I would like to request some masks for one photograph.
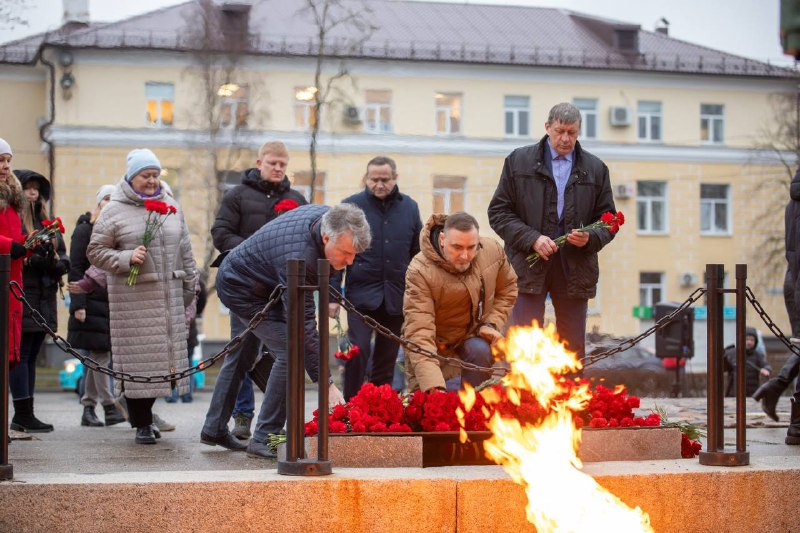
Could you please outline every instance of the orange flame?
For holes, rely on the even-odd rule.
[[[503,417],[497,409],[488,424],[493,436],[483,444],[488,458],[502,465],[514,481],[524,487],[528,498],[526,516],[539,532],[622,531],[652,531],[648,515],[639,508],[632,509],[597,483],[593,478],[581,471],[582,464],[577,455],[582,431],[574,425],[573,416],[585,408],[591,396],[588,384],[576,385],[560,376],[580,370],[580,362],[558,342],[552,325],[542,329],[535,326],[528,328],[511,328],[507,340],[501,340],[498,344],[512,370],[502,379],[507,398],[518,405],[521,391],[530,391],[545,409],[545,415],[541,423],[534,425],[522,424],[516,419]],[[475,405],[476,393],[469,386],[460,396],[467,412]],[[487,405],[495,405],[502,400],[496,391],[489,388],[480,392]],[[458,413],[463,425],[464,411]],[[462,439],[466,440],[466,432],[462,431]]]

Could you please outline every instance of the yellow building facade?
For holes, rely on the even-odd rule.
[[[482,233],[492,235],[486,212],[506,155],[514,148],[539,141],[550,107],[565,100],[581,107],[584,120],[580,143],[608,164],[616,203],[628,220],[614,241],[600,253],[601,278],[597,298],[590,303],[589,326],[621,336],[632,336],[652,324],[648,309],[657,301],[682,301],[703,283],[706,263],[724,263],[732,284],[735,263],[749,263],[754,293],[783,330],[789,330],[780,289],[784,278],[754,279],[762,268],[758,254],[763,236],[756,219],[775,218],[774,232],[783,234],[782,213],[789,193],[766,183],[789,178],[776,155],[757,150],[776,121],[774,102],[797,89],[791,74],[761,75],[523,66],[348,58],[349,76],[336,82],[336,98],[322,110],[318,165],[321,175],[318,199],[330,205],[360,190],[367,161],[378,154],[397,160],[400,190],[417,200],[424,220],[435,211],[467,210],[478,218]],[[156,152],[183,207],[199,263],[208,256],[208,231],[215,207],[215,172],[239,171],[255,165],[259,144],[272,138],[284,141],[290,149],[289,176],[306,193],[310,166],[308,151],[315,58],[243,55],[227,73],[209,108],[203,70],[191,54],[162,50],[68,49],[45,46],[34,65],[0,64],[0,99],[9,104],[0,133],[15,149],[14,167],[46,171],[49,163],[39,129],[52,118],[45,137],[54,147],[54,211],[64,220],[68,233],[77,217],[93,207],[95,191],[103,184],[117,182],[124,172],[127,151],[146,146]],[[228,337],[228,315],[212,294],[202,323],[208,339],[222,341]],[[223,122],[211,141],[209,119]],[[325,67],[323,79],[337,73],[338,63]],[[216,168],[209,164],[211,151],[218,153]],[[59,324],[65,334],[66,317],[63,313]]]

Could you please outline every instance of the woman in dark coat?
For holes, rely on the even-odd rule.
[[[59,235],[36,247],[34,254],[24,259],[23,272],[23,282],[26,299],[43,317],[52,330],[57,330],[57,309],[56,296],[60,288],[61,278],[69,269],[69,263],[63,238]],[[34,416],[34,391],[36,375],[36,359],[46,336],[44,328],[35,322],[27,308],[23,308],[22,334],[20,348],[20,363],[9,373],[9,386],[13,400],[15,413],[11,423],[11,430],[30,432],[51,432],[54,426],[42,422]],[[49,218],[46,204],[50,197],[50,182],[42,175],[34,171],[22,169],[15,172],[21,183],[26,201],[21,215],[24,233],[28,235],[43,227],[43,221]]]
[[[68,325],[68,343],[102,366],[109,367],[111,363],[111,349],[108,296],[106,288],[99,288],[89,294],[72,294],[70,302],[70,315]],[[110,426],[126,421],[115,407],[111,381],[107,375],[85,368],[84,392],[80,402],[84,407],[80,425],[91,427]],[[90,266],[86,253],[94,224],[102,209],[110,200],[110,196],[115,187],[111,185],[103,185],[96,194],[97,204],[93,212],[83,214],[78,218],[71,238],[69,282],[80,281]],[[105,423],[99,420],[94,412],[98,402],[104,407]]]

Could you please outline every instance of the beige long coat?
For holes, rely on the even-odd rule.
[[[182,211],[176,201],[162,192],[158,199],[178,208],[178,215],[170,215],[148,247],[145,262],[141,265],[136,284],[128,288],[126,281],[131,269],[132,251],[141,244],[148,212],[144,209],[144,200],[135,193],[128,182],[122,179],[112,194],[110,203],[103,209],[95,225],[87,251],[87,256],[92,264],[107,272],[113,361],[115,370],[146,376],[159,376],[188,367],[184,313],[194,294],[195,266],[188,234]],[[171,382],[139,383],[125,381],[116,383],[129,398],[150,398],[168,396],[171,392]],[[179,394],[189,393],[189,379],[183,379],[176,383]]]

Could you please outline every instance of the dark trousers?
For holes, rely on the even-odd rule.
[[[794,338],[800,336],[800,310],[798,308],[795,291],[796,277],[791,271],[787,270],[784,281],[783,290],[784,301],[791,328],[791,334]]]
[[[36,361],[38,354],[45,339],[45,332],[27,332],[22,334],[20,345],[20,360],[16,367],[9,372],[9,387],[13,399],[17,400],[29,398],[34,396],[34,391],[36,375]]]
[[[550,258],[551,264],[546,275],[543,292],[539,294],[520,293],[513,309],[510,321],[511,325],[522,326],[530,326],[535,319],[541,327],[544,323],[545,305],[548,292],[554,307],[556,320],[556,329],[559,337],[566,342],[569,350],[576,352],[579,358],[585,357],[585,345],[586,319],[588,307],[588,300],[583,298],[572,298],[568,296],[568,283],[558,252]]]
[[[364,382],[368,362],[371,356],[372,361],[369,381],[376,385],[391,384],[399,348],[399,344],[375,332],[374,348],[371,352],[373,330],[368,327],[355,313],[348,312],[348,336],[351,343],[359,348],[360,354],[345,364],[344,399],[348,400],[357,394]],[[379,308],[372,310],[359,309],[363,314],[372,318],[399,336],[403,325],[403,317],[388,314],[383,303]]]
[[[494,361],[494,357],[491,351],[491,347],[487,341],[480,337],[473,337],[467,339],[458,350],[459,356],[463,361],[483,367],[491,367]],[[461,384],[468,383],[474,387],[479,385],[491,377],[491,374],[479,371],[471,370],[462,370],[461,375]]]
[[[129,414],[129,421],[132,427],[136,428],[148,426],[153,423],[152,412],[152,408],[156,398],[131,398],[126,396],[126,402]]]

